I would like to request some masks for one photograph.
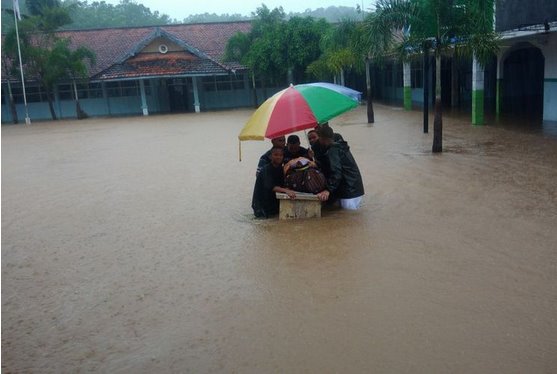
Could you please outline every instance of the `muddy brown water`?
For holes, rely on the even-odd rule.
[[[237,134],[252,111],[240,110],[211,113],[73,121],[2,127],[2,365],[4,373],[66,373],[89,372],[124,373],[300,373],[557,373],[557,138],[543,134],[510,130],[500,126],[472,127],[463,119],[445,117],[444,154],[431,155],[432,134],[422,134],[421,114],[376,104],[376,124],[366,125],[364,106],[330,122],[348,141],[362,172],[366,191],[363,208],[358,212],[326,211],[320,220],[252,220],[250,204],[257,158],[270,146],[268,142],[243,142],[243,162],[238,162]]]

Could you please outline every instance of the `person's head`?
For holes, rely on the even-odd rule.
[[[308,140],[311,146],[317,143],[319,139],[319,136],[317,131],[316,130],[312,130],[308,132]]]
[[[285,136],[282,136],[274,138],[271,140],[273,147],[280,147],[284,148],[286,143],[286,141]]]
[[[300,148],[300,140],[298,136],[296,135],[290,135],[288,138],[287,143],[287,147],[289,152],[293,154],[297,154],[299,152]]]
[[[333,141],[334,134],[333,129],[327,124],[329,123],[323,123],[325,124],[321,125],[318,131],[319,139],[320,144],[326,146],[330,145]]]
[[[271,162],[275,167],[281,165],[283,161],[284,155],[284,148],[275,146],[271,149]]]

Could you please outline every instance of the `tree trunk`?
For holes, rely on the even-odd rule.
[[[88,114],[81,108],[79,101],[76,101],[76,115],[78,120],[79,120],[83,119],[88,118]]]
[[[254,108],[257,108],[258,106],[257,94],[256,87],[255,79],[255,75],[252,71],[252,86],[253,98],[253,102]]]
[[[13,124],[18,124],[18,118],[16,106],[14,101],[10,82],[9,79],[7,83],[8,85],[8,99],[12,117],[12,120]]]
[[[265,79],[262,79],[262,83],[263,95],[263,101],[266,101],[267,99],[267,88]]]
[[[76,108],[76,116],[78,120],[84,119],[88,117],[87,113],[84,111],[82,109],[80,105],[79,100],[76,83],[75,80],[73,81],[74,93]]]
[[[458,87],[458,71],[457,66],[456,55],[457,54],[453,53],[451,64],[451,105],[452,109],[457,107],[459,102],[458,93],[459,92]]]
[[[289,85],[292,84],[292,85],[294,84],[293,73],[293,69],[290,67],[287,72],[287,80]]]
[[[341,69],[340,72],[340,85],[345,86],[345,82],[344,69]]]
[[[50,112],[53,120],[57,120],[58,119],[55,112],[53,102],[52,94],[51,89],[46,88],[46,94]]]
[[[435,76],[436,80],[435,87],[434,128],[434,133],[432,151],[433,153],[437,153],[442,152],[442,113],[441,90],[441,56],[439,51],[436,51],[435,57],[436,61],[436,74]]]
[[[371,77],[370,74],[370,66],[369,59],[366,58],[366,74],[367,96],[367,119],[368,123],[374,123],[374,113],[372,101]]]
[[[429,45],[426,46],[424,50],[423,65],[423,132],[428,134],[429,128],[429,95]]]
[[[374,123],[374,112],[372,100],[372,93],[371,88],[368,88],[367,93],[368,98],[367,99],[367,115],[368,123]]]

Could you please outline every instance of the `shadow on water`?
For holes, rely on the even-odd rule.
[[[502,115],[498,116],[490,115],[486,117],[486,124],[489,126],[508,129],[513,131],[525,133],[540,134],[553,137],[557,137],[557,121],[544,121],[539,118],[526,115]]]
[[[538,114],[510,114],[497,116],[495,113],[485,113],[484,122],[486,126],[497,128],[501,128],[515,132],[531,134],[539,134],[552,137],[557,137],[557,121],[543,121]],[[459,109],[444,108],[443,116],[465,122],[471,122],[471,114],[469,110]],[[431,122],[430,126],[433,126]]]

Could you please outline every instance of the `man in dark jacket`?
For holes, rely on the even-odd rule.
[[[321,147],[325,150],[322,157],[321,167],[327,179],[327,185],[326,189],[318,194],[321,201],[325,201],[339,199],[342,207],[346,209],[358,209],[364,194],[364,188],[360,172],[355,160],[350,151],[349,147],[345,141],[333,142],[334,132],[328,125],[322,125],[319,130],[319,140]]]
[[[311,155],[317,162],[326,151],[319,141],[319,137],[318,132],[320,127],[323,126],[329,127],[328,122],[324,122],[323,124],[317,126],[312,130],[308,132],[308,140],[310,144],[313,155]],[[342,135],[338,133],[333,133],[333,141],[339,143],[344,141]]]
[[[281,136],[279,137],[274,138],[271,140],[272,146],[273,147],[269,150],[262,155],[259,160],[256,172],[256,175],[258,175],[264,166],[270,163],[271,163],[271,152],[274,147],[278,147],[282,148],[286,150],[286,140],[285,136]]]
[[[287,138],[286,149],[284,155],[284,163],[286,164],[291,160],[296,158],[301,157],[309,158],[308,150],[300,145],[300,138],[296,135],[291,135]]]
[[[271,162],[263,167],[257,176],[252,199],[252,208],[256,217],[261,218],[266,218],[279,213],[279,202],[276,198],[275,192],[287,193],[290,198],[297,197],[294,191],[282,187],[284,183],[284,174],[282,164],[285,150],[281,147],[273,147],[271,150]]]

